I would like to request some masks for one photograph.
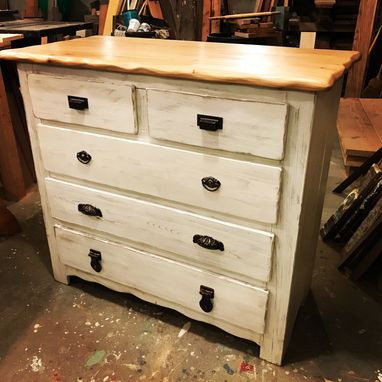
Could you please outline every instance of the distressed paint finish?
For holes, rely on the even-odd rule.
[[[28,79],[30,84],[31,98],[34,115],[38,118],[88,126],[133,134],[137,132],[134,107],[135,91],[134,87],[128,86],[121,81],[108,81],[108,83],[102,83],[98,81],[80,80],[65,78],[57,76],[48,76],[37,74],[29,74]],[[88,109],[84,110],[76,110],[68,107],[68,96],[88,98]]]
[[[118,236],[120,240],[130,240],[135,247],[156,252],[160,250],[166,251],[165,256],[185,260],[197,265],[202,263],[210,270],[230,276],[235,273],[247,281],[265,286],[269,278],[274,235],[270,233],[232,224],[203,216],[145,201],[77,185],[48,178],[46,183],[52,216],[66,223],[78,225],[88,230],[93,230],[102,235],[108,234]],[[207,235],[223,242],[225,251],[216,251],[203,248],[192,242],[195,234]],[[88,203],[100,209],[103,215],[102,219],[92,218],[79,213],[77,207],[79,203]]]
[[[19,71],[36,161],[55,278],[66,283],[66,276],[75,275],[177,310],[193,318],[213,324],[235,335],[255,341],[259,344],[261,357],[275,363],[281,363],[297,311],[309,288],[315,251],[315,244],[329,160],[331,132],[334,128],[341,82],[336,80],[358,55],[351,53],[340,53],[334,58],[331,53],[318,51],[313,53],[317,61],[330,62],[328,71],[321,70],[321,75],[330,73],[330,81],[313,88],[318,92],[293,90],[298,89],[313,90],[310,86],[289,84],[290,89],[267,89],[247,84],[276,86],[263,72],[261,82],[253,78],[248,82],[248,72],[242,68],[236,68],[244,80],[228,79],[220,71],[219,83],[184,80],[189,78],[207,81],[207,77],[181,75],[174,79],[161,77],[159,72],[144,72],[124,69],[122,74],[87,70],[75,58],[72,63],[82,69],[59,68],[38,65],[20,64]],[[258,151],[254,155],[242,154],[247,151],[226,147],[209,147],[200,143],[168,140],[150,136],[150,94],[151,89],[171,92],[194,93],[201,97],[212,97],[260,102],[281,106],[274,115],[287,124],[278,126],[277,142],[283,142],[284,156],[278,160],[261,157]],[[137,135],[131,135],[102,128],[95,129],[81,122],[75,125],[36,118],[32,112],[28,74],[39,73],[56,77],[58,73],[73,80],[104,82],[120,80],[136,88],[134,107]],[[199,248],[190,253],[191,259],[180,253],[167,242],[177,235],[181,246],[187,245],[181,233],[201,225],[223,242],[220,234],[236,238],[244,254],[249,248],[244,238],[248,234],[264,254],[259,261],[262,269],[245,272],[242,263],[234,265],[232,257],[215,268],[215,262],[198,258]],[[186,285],[178,290],[174,283],[179,279],[178,272],[184,272],[190,286],[211,285],[224,303],[211,316],[197,309],[198,292],[188,290]],[[106,217],[111,212],[114,218],[95,219],[66,212],[79,201],[76,194],[98,203],[104,203]],[[310,69],[304,75],[305,85],[317,81],[315,63],[307,50],[297,52],[281,49],[278,56],[291,63],[302,62]],[[87,253],[94,243],[107,252],[104,278],[90,268]],[[199,182],[202,176],[215,176],[223,181],[221,188],[214,193],[204,190]],[[76,152],[88,148],[93,158],[89,166],[77,162]],[[119,252],[131,257],[141,275],[138,281]],[[145,224],[143,215],[155,224],[145,234],[137,231]],[[70,249],[72,245],[85,253],[84,257],[74,256]],[[226,48],[214,45],[214,52],[222,57]],[[273,254],[263,240],[274,238]],[[264,48],[264,56],[269,59],[268,48],[254,47],[259,55]],[[124,219],[130,212],[131,238]],[[106,68],[108,62],[106,58],[101,65],[88,65],[95,69]],[[63,231],[68,232],[68,241],[59,238]],[[197,46],[180,43],[182,50]],[[194,97],[190,97],[190,103],[201,107]],[[145,277],[143,266],[149,270],[143,283],[140,279]],[[247,302],[236,301],[241,294]],[[168,231],[160,237],[158,229]],[[228,306],[228,301],[234,301],[233,309]],[[325,88],[331,91],[317,93]],[[253,52],[242,47],[249,55]],[[338,71],[338,59],[342,68]],[[228,273],[229,267],[236,269]]]
[[[154,138],[215,149],[256,155],[267,158],[279,160],[283,158],[284,152],[284,138],[287,121],[288,104],[250,101],[243,99],[233,99],[194,94],[153,90],[148,90],[147,94],[148,98],[147,110],[149,122],[149,134]],[[223,129],[215,131],[209,131],[201,130],[197,124],[197,114],[219,117],[223,118]]]
[[[279,195],[281,171],[280,167],[229,159],[214,155],[210,155],[143,142],[107,136],[101,134],[39,125],[38,129],[44,166],[47,170],[59,175],[64,175],[126,190],[149,195],[221,213],[239,216],[267,223],[274,223],[277,219],[277,210]],[[215,192],[208,191],[202,186],[201,179],[212,176],[221,182],[221,187]],[[87,165],[79,164],[76,154],[83,150],[92,154],[92,161]]]
[[[184,306],[198,315],[202,314],[202,320],[219,325],[219,322],[225,322],[255,333],[262,333],[264,329],[266,306],[268,292],[233,279],[221,276],[165,258],[116,244],[110,241],[104,241],[76,232],[56,228],[56,235],[60,251],[60,258],[64,264],[97,277],[99,283],[103,283],[104,278],[142,292],[155,298],[160,290],[160,298],[175,308]],[[201,313],[199,302],[201,298],[199,291],[201,285],[206,285],[216,291],[213,300],[213,310],[209,313]],[[88,255],[90,247],[101,252],[102,256],[102,270],[97,275],[91,267]],[[191,318],[196,314],[190,313]]]

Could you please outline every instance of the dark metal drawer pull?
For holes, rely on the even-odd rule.
[[[212,250],[217,250],[224,251],[224,244],[221,242],[209,236],[206,236],[198,235],[197,234],[193,236],[193,242],[204,248]]]
[[[78,161],[82,163],[83,164],[88,164],[91,160],[92,158],[90,154],[85,151],[81,151],[77,153],[77,157]]]
[[[84,214],[85,215],[90,216],[101,217],[103,216],[101,210],[89,204],[78,204],[78,211]]]
[[[209,191],[213,192],[219,189],[221,185],[221,182],[217,179],[211,176],[207,177],[203,177],[201,181],[204,188]]]
[[[202,298],[199,303],[200,306],[203,311],[208,313],[212,311],[213,307],[213,302],[211,301],[214,297],[214,289],[202,285],[201,284],[199,293],[202,297]]]
[[[83,97],[72,96],[68,95],[68,100],[69,108],[77,110],[84,110],[89,108],[88,103],[88,99]]]
[[[223,118],[221,117],[197,114],[197,124],[199,127],[201,129],[209,131],[216,131],[223,128]]]
[[[101,272],[102,268],[101,261],[102,259],[101,252],[96,250],[90,249],[88,256],[92,259],[91,260],[90,264],[94,271],[99,272],[97,273]]]

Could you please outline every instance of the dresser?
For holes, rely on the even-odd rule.
[[[1,52],[0,59],[17,61],[35,163],[54,275],[57,281],[68,284],[70,276],[77,276],[176,310],[194,319],[210,323],[232,334],[256,342],[260,347],[260,357],[280,365],[298,312],[310,286],[337,112],[344,72],[360,57],[357,52],[316,50],[179,41],[168,41],[96,36],[88,38]]]

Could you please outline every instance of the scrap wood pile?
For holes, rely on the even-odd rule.
[[[337,124],[337,128],[342,156],[346,170],[349,174],[352,169],[360,167],[364,162],[382,146],[382,99],[352,98],[342,98],[340,102]]]
[[[372,156],[355,172],[351,175],[340,185],[333,192],[340,193],[349,188],[349,191],[343,202],[329,219],[323,226],[320,232],[323,241],[335,243],[341,248],[341,253],[342,257],[339,269],[345,272],[351,279],[356,280],[360,278],[378,259],[382,253],[382,147]]]
[[[233,14],[228,14],[221,16],[213,16],[208,18],[211,20],[221,20],[230,28],[225,28],[226,30],[230,30],[231,34],[241,38],[252,38],[275,37],[279,36],[279,31],[277,31],[272,20],[275,15],[281,13],[274,11],[276,2],[275,0],[258,0],[256,7],[256,11],[251,13]],[[226,13],[229,8],[225,8]]]
[[[260,18],[255,18],[251,19],[240,19],[229,22],[235,30],[234,33],[235,36],[245,38],[266,37],[270,37],[274,36],[275,32],[274,26],[273,22],[268,21],[262,22]]]

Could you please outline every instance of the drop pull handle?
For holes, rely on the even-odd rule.
[[[89,204],[78,204],[78,211],[84,214],[84,215],[98,217],[103,217],[102,212],[100,209]]]
[[[207,115],[197,114],[197,125],[198,125],[200,129],[208,131],[216,131],[223,128],[223,118],[214,116]]]
[[[83,151],[78,152],[76,156],[77,156],[78,161],[83,164],[88,164],[91,160],[92,158],[90,154],[83,150]]]
[[[220,188],[221,184],[221,182],[217,179],[211,176],[207,176],[209,177],[203,177],[201,181],[204,188],[209,191],[212,192],[216,191]]]
[[[72,96],[68,95],[68,100],[69,108],[77,110],[84,110],[89,108],[88,101],[88,99],[83,97]]]
[[[102,268],[101,261],[102,259],[101,252],[93,249],[90,249],[88,256],[91,258],[90,264],[94,271],[98,273],[101,272]]]
[[[224,251],[224,244],[221,242],[209,236],[199,235],[197,234],[193,236],[193,242],[204,248],[211,250],[217,250]]]
[[[209,313],[210,312],[211,312],[213,308],[213,304],[212,299],[214,299],[214,289],[211,288],[203,285],[202,286],[201,284],[199,293],[202,297],[199,303],[200,308],[205,312]]]

